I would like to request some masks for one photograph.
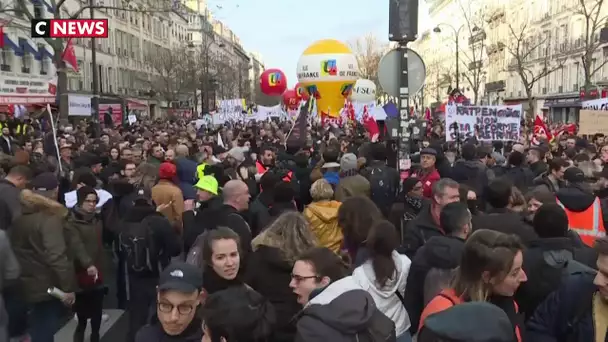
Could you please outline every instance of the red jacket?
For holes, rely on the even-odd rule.
[[[423,170],[419,170],[411,175],[411,177],[415,177],[419,179],[423,186],[423,195],[428,198],[432,198],[432,190],[433,184],[441,178],[440,175],[436,169],[432,169],[434,170],[428,173],[423,173]]]

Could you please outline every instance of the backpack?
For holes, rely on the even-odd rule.
[[[160,271],[158,256],[159,252],[156,247],[153,233],[147,218],[140,222],[125,222],[118,237],[119,243],[119,250],[125,261],[128,273],[141,274],[156,274]]]
[[[575,260],[572,252],[568,250],[560,250],[558,251],[546,251],[542,252],[542,261],[530,268],[529,272],[527,272],[528,278],[528,284],[535,284],[532,286],[525,286],[527,299],[526,304],[530,306],[525,311],[527,315],[531,315],[536,307],[552,292],[558,289],[563,282],[572,275],[587,273],[594,274],[595,270]]]
[[[355,342],[396,342],[396,330],[394,321],[388,317],[376,308],[365,330],[355,334]]]
[[[370,170],[368,182],[370,183],[371,199],[381,210],[389,210],[393,204],[395,197],[394,189],[392,185],[392,181],[391,176],[387,169],[384,169],[379,167],[375,167]]]

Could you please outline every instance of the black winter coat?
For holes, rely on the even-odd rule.
[[[486,229],[493,230],[507,234],[514,234],[520,237],[520,238],[525,245],[529,245],[534,240],[538,238],[532,227],[525,222],[523,216],[518,213],[505,209],[495,209],[491,208],[486,214],[482,214],[473,217],[473,230]]]
[[[402,239],[403,243],[399,250],[400,253],[405,254],[412,260],[418,249],[424,245],[431,237],[438,236],[443,236],[444,234],[440,227],[434,222],[431,212],[431,205],[428,205],[422,209],[418,216],[409,222],[406,227]]]

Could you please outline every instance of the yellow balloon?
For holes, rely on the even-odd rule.
[[[315,42],[306,49],[301,56],[298,62],[297,69],[297,74],[298,80],[301,85],[310,95],[317,97],[317,110],[330,116],[334,117],[338,117],[344,105],[345,98],[349,95],[352,88],[358,77],[358,66],[356,58],[348,46],[338,40],[328,39]]]

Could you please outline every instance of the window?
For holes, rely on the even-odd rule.
[[[1,49],[0,50],[0,70],[3,71],[11,71],[12,63],[12,59],[14,55],[13,51],[7,46],[6,46]]]
[[[35,4],[33,8],[34,9],[33,14],[34,14],[34,18],[39,19],[45,18],[44,17],[44,12],[45,10],[43,6],[39,4]]]
[[[23,48],[23,55],[21,58],[21,69],[22,73],[24,73],[28,74],[31,72],[33,55],[32,54],[27,48]],[[20,46],[23,47],[27,44],[20,40]]]
[[[49,62],[50,62],[49,58],[46,53],[46,49],[44,45],[39,43],[38,45],[37,43],[38,50],[40,54],[40,66],[39,70],[41,75],[47,75],[49,71]]]

